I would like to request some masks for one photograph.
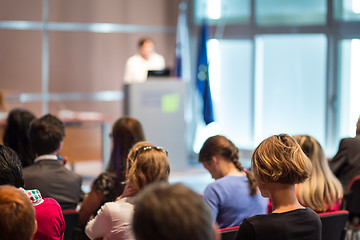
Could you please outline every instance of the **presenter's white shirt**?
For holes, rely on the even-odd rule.
[[[141,82],[145,82],[147,78],[148,70],[161,70],[165,68],[165,62],[164,57],[156,53],[153,53],[149,59],[149,60],[144,59],[141,55],[137,54],[131,57],[127,60],[125,68],[124,83],[128,84],[130,83]]]

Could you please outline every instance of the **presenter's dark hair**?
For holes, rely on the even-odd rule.
[[[150,38],[146,37],[147,38],[141,38],[138,42],[138,46],[139,48],[143,46],[146,41],[149,41],[153,43],[155,42]]]
[[[32,148],[31,143],[29,137],[29,133],[30,123],[36,118],[34,114],[27,110],[23,109],[13,109],[9,114],[7,118],[4,133],[3,139],[4,145],[10,147],[16,152],[20,159],[22,163],[22,167],[28,166],[32,164],[35,158],[35,154]]]
[[[29,134],[32,146],[36,154],[39,155],[49,154],[55,152],[59,146],[63,139],[65,135],[65,126],[63,122],[55,116],[50,114],[47,114],[42,117],[33,121],[30,126]]]

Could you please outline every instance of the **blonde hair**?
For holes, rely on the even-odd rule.
[[[32,239],[36,229],[36,225],[35,210],[32,204],[27,196],[14,187],[6,185],[2,185],[0,188],[0,231],[2,239],[23,240],[30,240]]]
[[[295,135],[294,138],[299,144],[304,152],[310,159],[313,167],[311,176],[303,183],[299,184],[298,193],[298,198],[301,203],[305,206],[307,206],[318,212],[322,212],[326,211],[328,207],[330,207],[339,202],[343,195],[343,190],[342,186],[340,182],[334,175],[330,169],[325,155],[323,150],[321,146],[318,141],[314,138],[310,136],[306,135]]]
[[[275,135],[268,138],[261,142],[259,146],[254,151],[251,161],[252,170],[262,183],[274,182],[272,183],[295,184],[303,182],[309,177],[311,170],[311,163],[301,149],[298,143],[291,137],[285,134],[281,134],[279,135]]]
[[[168,182],[170,171],[170,166],[167,154],[164,150],[153,145],[148,142],[143,141],[135,144],[130,151],[127,161],[126,171],[127,179],[132,185],[138,191],[151,182],[164,181]]]

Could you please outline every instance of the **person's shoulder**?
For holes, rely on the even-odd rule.
[[[164,57],[160,54],[156,52],[153,52],[152,56],[151,54],[151,58],[156,59],[154,58],[159,59],[164,59]]]
[[[360,144],[360,136],[356,136],[358,137],[355,137],[351,138],[353,137],[345,138],[341,139],[340,144],[340,145],[344,146],[342,145],[355,145],[353,144],[357,145]]]
[[[360,136],[355,136],[357,137],[352,137],[342,138],[340,142],[360,142]]]
[[[54,205],[58,207],[60,207],[60,204],[53,198],[44,198],[44,203],[46,203],[48,205]]]
[[[274,217],[270,214],[258,214],[260,215],[255,215],[244,219],[243,222],[253,225],[260,224],[266,224],[271,222],[270,220]]]
[[[141,57],[139,54],[135,54],[131,56],[127,59],[127,63],[128,62],[140,61],[138,60],[142,58]]]
[[[35,167],[35,163],[33,164],[32,164],[23,168],[23,170],[22,168],[23,172],[25,172],[29,171]]]

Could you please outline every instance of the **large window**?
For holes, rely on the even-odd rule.
[[[339,90],[339,135],[342,137],[350,136],[354,136],[356,132],[356,123],[358,119],[360,111],[360,96],[359,92],[360,86],[360,39],[351,39],[349,40],[342,40],[340,44],[340,65]]]
[[[335,1],[336,13],[336,18],[340,20],[347,21],[360,21],[360,1],[358,0],[337,0]]]
[[[325,102],[326,98],[326,39],[324,35],[308,35],[261,35],[256,38],[256,76],[255,89],[256,93],[255,102],[255,111],[256,115],[255,122],[255,138],[256,144],[271,135],[280,133],[299,134],[309,134],[314,136],[322,143],[324,143],[325,137],[325,129],[324,122],[326,118],[326,106]]]
[[[228,23],[249,23],[251,14],[250,0],[196,0],[195,3],[195,21],[198,23],[202,22],[203,19],[207,19],[211,21],[215,21],[220,19]]]
[[[273,134],[286,133],[293,134],[309,134],[316,138],[322,145],[329,158],[336,152],[340,138],[355,135],[355,124],[360,113],[360,96],[357,91],[360,87],[360,73],[359,69],[360,59],[360,2],[356,0],[274,0],[238,1],[235,5],[234,1],[216,0],[209,1],[197,0],[195,4],[195,25],[206,19],[216,23],[212,29],[215,44],[209,44],[210,52],[217,52],[216,60],[213,60],[209,70],[215,111],[215,124],[202,131],[203,136],[218,134],[226,135],[242,149],[252,150],[263,139]],[[225,15],[219,14],[226,5],[230,5],[237,12],[242,6],[242,18],[230,22]],[[202,7],[206,3],[212,5],[217,4],[218,14],[208,11],[209,7]],[[221,36],[217,34],[221,23],[225,24]],[[205,138],[197,139],[200,146]]]
[[[326,0],[303,0],[299,1],[295,0],[275,0],[271,1],[267,0],[256,0],[256,16],[257,24],[265,26],[274,25],[317,25],[326,23]]]

